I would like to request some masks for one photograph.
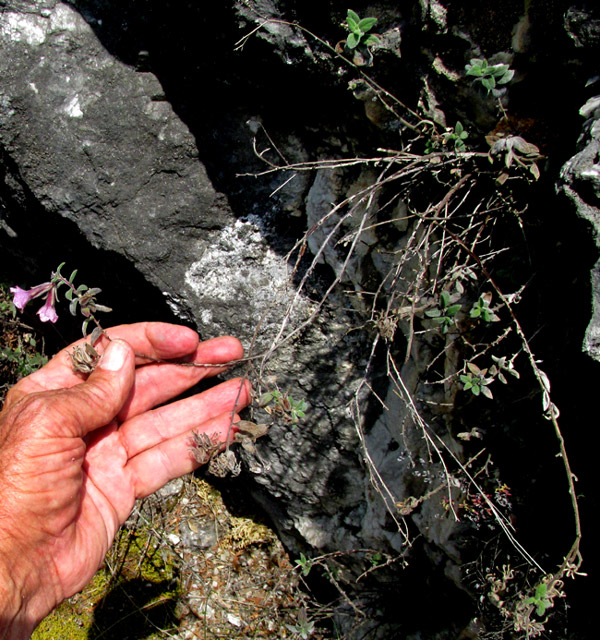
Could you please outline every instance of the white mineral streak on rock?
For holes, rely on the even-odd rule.
[[[205,251],[201,259],[191,265],[186,275],[186,280],[198,296],[217,296],[223,300],[234,300],[242,289],[252,289],[253,296],[257,296],[266,303],[276,295],[287,290],[288,272],[287,265],[276,254],[266,247],[258,229],[250,223],[239,220],[222,231],[219,241]],[[258,264],[260,269],[254,268]]]
[[[330,538],[331,534],[327,528],[323,529],[320,526],[319,519],[314,517],[310,518],[297,517],[294,522],[297,529],[309,544],[310,544],[317,549],[321,549],[327,543]]]
[[[86,23],[77,11],[65,4],[58,3],[53,10],[49,17],[48,31],[53,32],[63,31],[78,32],[89,29]]]
[[[72,117],[82,117],[83,114],[79,100],[79,96],[76,95],[67,102],[64,109],[67,114]]]
[[[260,322],[260,342],[273,337],[295,293],[289,281],[290,273],[286,261],[269,248],[255,223],[245,220],[236,220],[234,224],[224,228],[216,238],[204,250],[200,258],[189,266],[185,275],[185,281],[205,309],[213,309],[216,305],[223,308],[240,309],[240,300],[247,311],[246,317],[238,319],[244,324],[245,338],[251,338],[256,327]],[[306,314],[307,302],[303,297],[299,297],[291,314],[292,326]],[[213,317],[220,314],[202,313],[202,320],[209,331],[218,331],[220,327],[212,326]]]
[[[30,14],[20,14],[8,12],[3,14],[0,23],[0,38],[15,42],[25,42],[31,46],[38,46],[45,42],[47,34],[48,21],[41,16]]]

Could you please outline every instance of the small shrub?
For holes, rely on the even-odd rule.
[[[490,65],[486,59],[473,58],[465,67],[467,76],[473,76],[476,82],[480,82],[482,86],[486,89],[488,94],[499,85],[504,85],[511,81],[515,72],[509,68],[508,64],[500,64]]]
[[[432,309],[425,312],[426,316],[432,319],[433,323],[440,326],[443,334],[447,333],[451,327],[455,326],[455,317],[461,308],[460,304],[450,305],[450,294],[445,291],[440,294],[440,304],[438,308]]]
[[[494,397],[488,386],[495,379],[492,377],[488,377],[488,369],[480,369],[475,363],[469,362],[466,365],[469,370],[466,374],[461,374],[460,379],[463,384],[463,389],[466,391],[470,391],[473,395],[478,396],[481,394],[490,399]]]
[[[449,131],[443,134],[443,141],[446,146],[452,146],[457,152],[465,151],[466,148],[464,140],[470,135],[464,130],[463,125],[459,122],[457,122],[453,131]]]
[[[350,49],[355,49],[360,46],[367,47],[379,44],[380,41],[378,37],[372,34],[367,35],[368,33],[377,22],[377,18],[360,18],[357,13],[348,8],[346,24],[350,32],[346,41],[346,46]]]

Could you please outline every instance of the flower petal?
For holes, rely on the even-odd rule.
[[[16,308],[22,311],[25,307],[27,303],[31,300],[32,296],[30,292],[21,288],[17,286],[15,287],[11,287],[10,291],[13,295],[13,303]]]

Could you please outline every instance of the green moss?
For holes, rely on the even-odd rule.
[[[83,591],[64,602],[41,622],[32,635],[32,640],[48,640],[52,639],[87,640],[89,636],[89,631],[93,625],[95,604],[103,598],[110,583],[110,579],[106,570],[102,569],[96,574],[91,582]]]
[[[122,530],[109,553],[106,567],[102,568],[82,591],[64,602],[42,621],[32,636],[32,640],[93,640],[97,638],[104,640],[119,640],[124,637],[149,640],[164,637],[162,630],[176,628],[178,623],[175,612],[180,590],[174,555],[161,548],[149,527]],[[108,566],[113,568],[114,574],[108,570]]]

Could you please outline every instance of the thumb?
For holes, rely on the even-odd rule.
[[[108,345],[101,357],[96,368],[85,382],[65,390],[55,400],[62,403],[60,411],[64,419],[63,426],[69,425],[74,431],[73,435],[82,437],[91,431],[107,424],[113,420],[129,396],[134,381],[135,371],[135,356],[132,348],[125,340],[113,339]]]

